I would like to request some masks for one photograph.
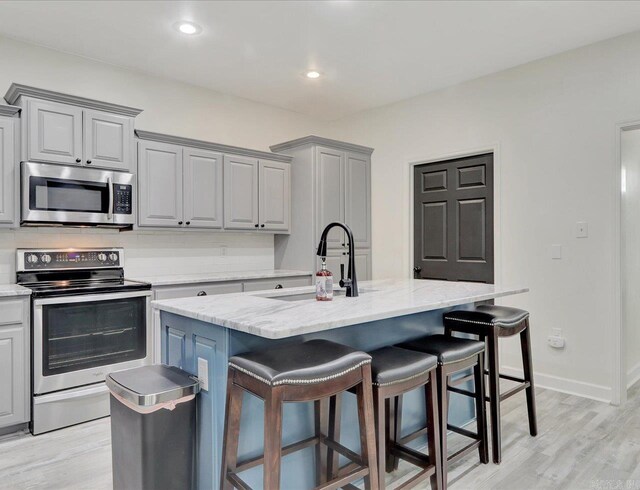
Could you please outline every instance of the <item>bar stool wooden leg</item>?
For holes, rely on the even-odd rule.
[[[392,440],[399,441],[402,437],[402,419],[403,399],[403,395],[395,397],[395,398],[392,402],[394,415],[392,424],[391,435]],[[392,455],[389,459],[389,469],[386,471],[396,471],[399,467],[400,458]]]
[[[360,431],[361,455],[363,462],[369,467],[369,472],[365,479],[365,489],[369,490],[378,490],[378,474],[376,452],[375,424],[373,410],[373,398],[371,376],[371,366],[367,364],[361,367],[363,381],[357,386],[356,390]]]
[[[441,456],[442,480],[442,488],[446,490],[447,486],[448,462],[447,457],[447,441],[448,409],[447,396],[448,374],[447,374],[444,366],[438,365],[437,369],[438,409],[440,416],[439,425],[440,423],[439,434]]]
[[[229,370],[227,385],[227,398],[226,405],[227,409],[225,414],[224,433],[222,455],[222,466],[221,483],[220,488],[227,490],[233,489],[233,485],[227,480],[226,476],[228,471],[235,472],[237,464],[238,445],[241,413],[243,397],[243,390],[233,382],[233,371]]]
[[[269,391],[264,402],[265,409],[264,422],[264,455],[263,478],[264,490],[278,490],[280,486],[281,456],[282,424],[283,396],[283,387],[275,387]]]
[[[526,389],[526,394],[528,415],[530,431],[531,436],[537,436],[537,421],[535,399],[535,391],[534,387],[530,337],[529,330],[529,321],[527,318],[526,323],[526,328],[520,332],[520,338],[523,364],[524,380],[530,384]]]
[[[320,438],[324,435],[328,434],[328,419],[327,400],[324,399],[314,401],[314,428],[315,436]],[[315,449],[315,464],[316,486],[326,483],[328,474],[327,469],[327,451],[322,444],[316,444]]]
[[[442,466],[437,462],[441,461],[442,456],[440,452],[440,434],[439,419],[437,406],[437,381],[436,370],[432,370],[429,375],[429,382],[425,387],[425,392],[427,412],[428,450],[430,462],[436,466],[436,473],[430,477],[431,489],[443,489],[443,481]]]
[[[489,363],[489,389],[490,407],[493,460],[494,464],[500,464],[501,460],[501,438],[500,415],[500,396],[499,373],[498,336],[496,331],[486,337],[486,345],[488,353]]]
[[[388,437],[389,432],[387,422],[387,400],[380,393],[378,389],[375,389],[373,398],[374,406],[374,414],[376,415],[375,426],[377,442],[379,476],[378,481],[378,486],[380,490],[385,489],[385,472],[381,469],[386,467],[387,461]]]
[[[475,403],[476,412],[477,430],[481,443],[478,448],[480,461],[486,465],[489,461],[489,454],[487,433],[486,414],[484,379],[484,352],[478,356],[478,362],[474,368],[474,390],[476,394]]]

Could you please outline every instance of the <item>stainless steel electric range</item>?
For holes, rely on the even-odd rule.
[[[17,251],[17,283],[32,290],[31,332],[32,336],[32,419],[30,427],[34,435],[109,415],[109,396],[104,380],[109,372],[150,364],[152,359],[151,311],[151,284],[124,279],[124,251],[119,248],[96,249],[21,249]]]

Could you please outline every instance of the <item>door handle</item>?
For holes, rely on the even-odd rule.
[[[414,274],[414,278],[419,278],[422,270],[422,268],[418,266],[414,266],[413,271]]]
[[[107,183],[109,190],[109,200],[107,218],[109,220],[111,220],[113,216],[113,203],[114,199],[113,192],[113,188],[111,176],[107,178]]]

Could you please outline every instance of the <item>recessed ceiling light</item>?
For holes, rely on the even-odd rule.
[[[174,24],[174,27],[180,32],[187,35],[194,35],[198,34],[203,30],[200,26],[192,22],[186,21],[181,21]]]
[[[309,71],[306,73],[306,77],[310,79],[316,79],[320,77],[321,75],[319,72],[315,71]]]

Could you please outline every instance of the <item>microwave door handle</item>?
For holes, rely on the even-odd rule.
[[[113,205],[114,201],[113,188],[112,181],[111,177],[107,177],[107,181],[109,193],[109,201],[108,208],[107,219],[110,220],[113,218]]]

